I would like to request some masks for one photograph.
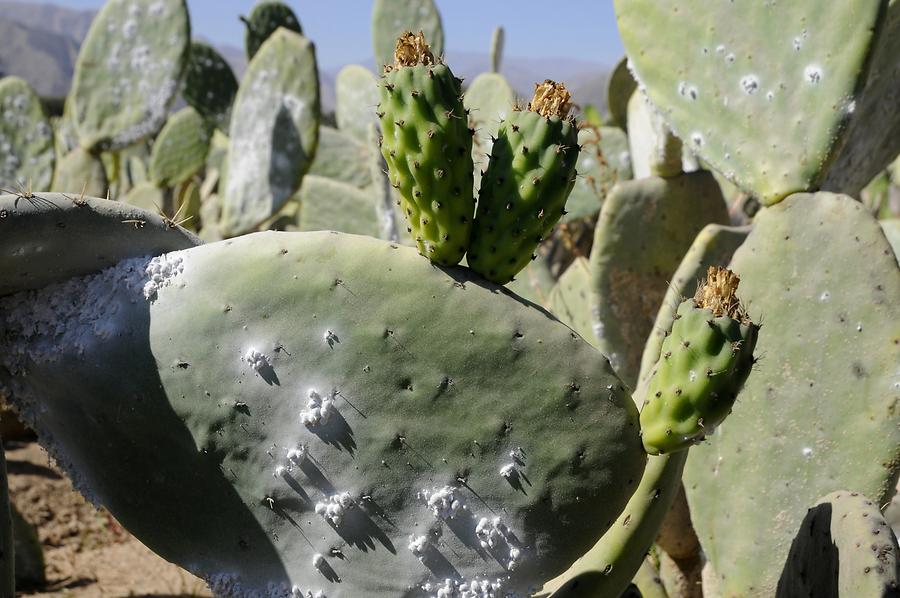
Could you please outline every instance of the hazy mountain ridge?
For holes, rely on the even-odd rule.
[[[75,10],[46,3],[23,2],[19,0],[0,0],[0,74],[19,76],[27,80],[41,96],[60,97],[66,95],[69,88],[79,45],[86,35],[95,12]],[[605,107],[605,91],[608,68],[590,61],[565,58],[522,58],[510,56],[504,59],[501,71],[523,100],[529,98],[535,82],[550,78],[566,82],[579,105],[593,103],[601,109]],[[487,53],[464,52],[449,50],[447,59],[457,74],[470,82],[480,73],[489,70],[490,59]],[[334,83],[339,67],[320,70],[320,79],[323,109],[330,112],[334,107]],[[214,44],[240,78],[246,67],[246,57],[243,49],[239,46]],[[367,58],[358,63],[374,70],[373,59]]]

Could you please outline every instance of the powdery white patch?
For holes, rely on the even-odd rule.
[[[327,521],[335,527],[340,527],[346,512],[355,506],[355,502],[348,491],[328,497],[326,501],[321,501],[316,504],[314,508],[315,512],[320,515]]]
[[[475,577],[472,581],[447,579],[437,583],[427,583],[421,586],[422,590],[426,592],[427,598],[524,598],[525,594],[513,593],[504,590],[505,580],[499,578],[492,580]]]
[[[518,471],[515,463],[508,463],[501,467],[499,472],[502,477],[508,480],[512,479],[517,475]]]
[[[287,454],[288,461],[292,464],[298,466],[309,457],[309,452],[308,445],[301,444],[296,448],[290,449]]]
[[[463,499],[457,492],[457,488],[449,486],[445,486],[442,488],[430,491],[425,489],[421,490],[416,494],[418,499],[425,502],[435,517],[440,520],[444,520],[451,519],[459,513],[467,509]]]
[[[743,91],[748,95],[752,95],[756,93],[759,89],[760,84],[757,76],[752,74],[748,74],[740,79],[740,85]]]
[[[336,410],[333,397],[322,397],[317,390],[310,388],[307,394],[308,399],[307,408],[300,413],[300,422],[309,427],[314,427],[327,424],[333,414]]]
[[[272,367],[268,356],[254,348],[251,347],[244,356],[244,360],[250,368],[258,372],[267,367]]]
[[[408,545],[408,549],[419,559],[423,559],[428,549],[429,542],[427,537],[423,535],[419,536],[410,536]]]
[[[821,66],[815,64],[811,64],[806,66],[804,70],[804,79],[807,83],[815,85],[821,82],[823,75],[823,70]]]
[[[156,298],[159,290],[169,285],[180,275],[184,272],[184,258],[176,253],[171,253],[152,258],[145,268],[145,272],[148,279],[143,288],[144,297],[150,301]]]

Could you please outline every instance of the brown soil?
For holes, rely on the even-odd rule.
[[[37,443],[32,441],[10,442],[5,443],[11,500],[25,520],[35,526],[44,551],[47,586],[22,592],[16,595],[38,597],[61,596],[81,598],[139,596],[211,596],[205,584],[189,573],[157,556],[131,535],[104,509],[95,508],[73,489],[71,482]]]

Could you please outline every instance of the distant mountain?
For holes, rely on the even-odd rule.
[[[25,2],[18,0],[0,0],[0,74],[23,76],[42,96],[61,97],[68,93],[78,49],[89,28],[95,12],[75,10],[46,3]],[[605,66],[587,61],[567,58],[521,58],[510,56],[504,58],[502,73],[523,99],[530,98],[534,83],[549,78],[565,82],[572,91],[576,104],[594,103],[602,111],[605,107],[605,88],[608,70]],[[490,61],[487,53],[459,52],[450,50],[447,58],[456,73],[470,82],[480,73],[489,70]],[[339,68],[320,69],[321,98],[323,111],[333,111],[335,103],[334,83]],[[239,79],[246,68],[246,58],[243,48],[229,45],[216,45],[217,49],[229,63]],[[373,59],[367,58],[358,63],[372,69]]]

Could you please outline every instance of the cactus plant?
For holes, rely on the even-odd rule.
[[[683,173],[683,156],[681,140],[674,136],[665,120],[650,103],[647,97],[640,91],[636,91],[629,100],[627,114],[629,150],[634,178],[638,179],[653,176],[672,177]]]
[[[730,266],[741,278],[741,294],[752,317],[761,319],[763,327],[757,349],[762,358],[739,395],[732,415],[704,445],[693,448],[685,472],[685,487],[694,524],[706,555],[715,570],[722,595],[774,595],[789,546],[810,504],[836,486],[855,488],[879,504],[885,504],[894,491],[900,460],[900,429],[895,408],[898,396],[895,365],[900,362],[900,303],[900,269],[878,225],[859,202],[845,196],[822,193],[813,195],[797,194],[758,214],[748,239],[735,254]],[[772,526],[772,513],[778,513],[777,523]],[[860,443],[859,438],[879,439]]]
[[[501,125],[492,149],[490,161],[481,181],[477,211],[467,258],[470,267],[490,280],[502,284],[512,280],[533,258],[536,247],[546,237],[563,214],[566,201],[575,183],[575,171],[579,150],[574,120],[568,116],[571,96],[564,85],[548,80],[536,86],[534,96],[525,110],[513,111]]]
[[[591,279],[589,264],[586,258],[581,257],[576,259],[567,269],[549,294],[549,307],[552,313],[578,333],[584,339],[592,344],[597,343],[594,339],[589,306],[590,284]]]
[[[24,80],[13,77],[0,78],[0,164],[0,188],[11,190],[22,188],[43,190],[49,187],[53,173],[55,159],[54,142],[52,130],[37,96]]]
[[[223,233],[230,236],[247,232],[279,210],[297,190],[314,157],[317,145],[320,113],[318,75],[313,44],[299,34],[283,28],[277,31],[264,42],[250,63],[239,88],[232,111],[230,134],[220,228]]]
[[[442,60],[444,52],[444,34],[440,14],[433,0],[375,0],[373,4],[372,21],[372,40],[377,72],[381,72],[384,67],[394,63],[394,54],[397,38],[406,31],[421,32],[428,41],[432,53],[438,60]]]
[[[299,195],[300,208],[299,215],[298,230],[303,231],[333,230],[341,232],[378,237],[380,233],[379,220],[377,216],[375,200],[372,194],[348,184],[309,174],[305,179]]]
[[[490,53],[491,59],[491,72],[495,73],[499,73],[501,69],[502,58],[503,54],[505,34],[503,27],[496,27],[493,33]]]
[[[170,116],[154,143],[149,165],[149,177],[157,186],[173,186],[183,183],[193,176],[204,166],[209,150],[212,130],[202,116],[193,108],[187,107]]]
[[[493,142],[502,123],[512,111],[516,101],[515,92],[503,76],[496,73],[482,73],[475,77],[466,90],[463,99],[464,106],[468,113],[469,127],[476,132],[473,141],[474,185],[476,193],[479,186],[483,170],[487,167]]]
[[[393,596],[446,579],[498,579],[508,591],[522,591],[559,571],[594,542],[618,514],[637,483],[646,459],[638,437],[636,409],[603,357],[558,322],[460,268],[436,269],[412,250],[369,238],[329,233],[261,233],[158,257],[125,261],[94,276],[3,299],[3,384],[84,492],[107,505],[120,521],[160,554],[207,578],[216,592],[227,595],[323,587],[329,596]],[[549,421],[559,436],[551,443],[534,442]],[[66,322],[61,338],[34,321]],[[165,471],[165,484],[146,476],[146,471]],[[71,385],[73,368],[80,370],[78,387]],[[105,365],[84,371],[84,361]]]
[[[104,196],[108,194],[109,187],[103,163],[94,155],[80,147],[76,147],[57,162],[51,190],[61,192],[94,196]]]
[[[238,89],[238,82],[230,66],[216,50],[203,42],[194,41],[190,43],[189,60],[186,68],[182,94],[186,102],[198,112],[201,116],[215,127],[227,131],[231,107]]]
[[[159,0],[149,3],[132,0],[109,0],[95,18],[78,55],[70,96],[71,107],[80,145],[90,151],[120,149],[155,134],[165,122],[169,106],[178,91],[180,79],[188,58],[190,31],[189,20],[184,0]]]
[[[566,205],[567,213],[562,217],[563,222],[596,217],[609,193],[617,182],[629,180],[633,177],[627,135],[618,127],[586,127],[578,131],[578,142],[581,147],[577,168],[578,177]]]
[[[649,0],[615,0],[619,29],[635,75],[678,136],[708,163],[744,189],[756,193],[765,204],[775,203],[793,192],[821,189],[855,194],[900,152],[900,122],[894,98],[900,90],[900,73],[895,66],[900,48],[900,4],[894,1],[864,0],[857,2],[806,0],[773,6],[751,2],[726,2],[711,8],[703,1],[679,0],[673,6]],[[842,39],[840,52],[832,51],[835,39]],[[740,31],[733,30],[729,23],[741,23]]]
[[[392,184],[399,192],[401,204],[406,216],[409,230],[422,254],[441,265],[455,265],[462,259],[468,245],[475,206],[473,195],[472,131],[469,130],[461,97],[460,80],[455,77],[449,67],[435,58],[422,34],[405,33],[397,41],[394,64],[385,68],[384,82],[380,85],[379,117],[383,134],[381,151],[388,165]]]
[[[300,23],[292,9],[283,2],[273,1],[264,1],[256,4],[248,18],[240,17],[246,26],[245,35],[245,47],[248,60],[252,60],[268,38],[280,28],[302,35],[303,32]]]
[[[339,130],[360,143],[368,143],[368,125],[378,122],[374,110],[379,100],[378,84],[372,72],[364,67],[357,65],[347,65],[339,71],[335,83],[336,100],[335,105],[335,117]]]
[[[607,87],[607,101],[609,112],[609,124],[627,131],[627,120],[628,104],[637,89],[637,84],[628,66],[628,60],[626,56],[618,62],[611,73]]]
[[[824,598],[837,598],[841,596],[894,596],[900,593],[900,550],[896,537],[874,502],[855,492],[836,491],[820,499],[809,509],[795,537],[777,588],[777,597],[803,596],[820,596]]]
[[[372,159],[371,154],[378,149],[356,140],[357,139],[328,126],[319,126],[319,138],[315,158],[310,166],[308,174],[328,178],[360,188],[366,187],[372,184],[372,175],[370,165]]]

